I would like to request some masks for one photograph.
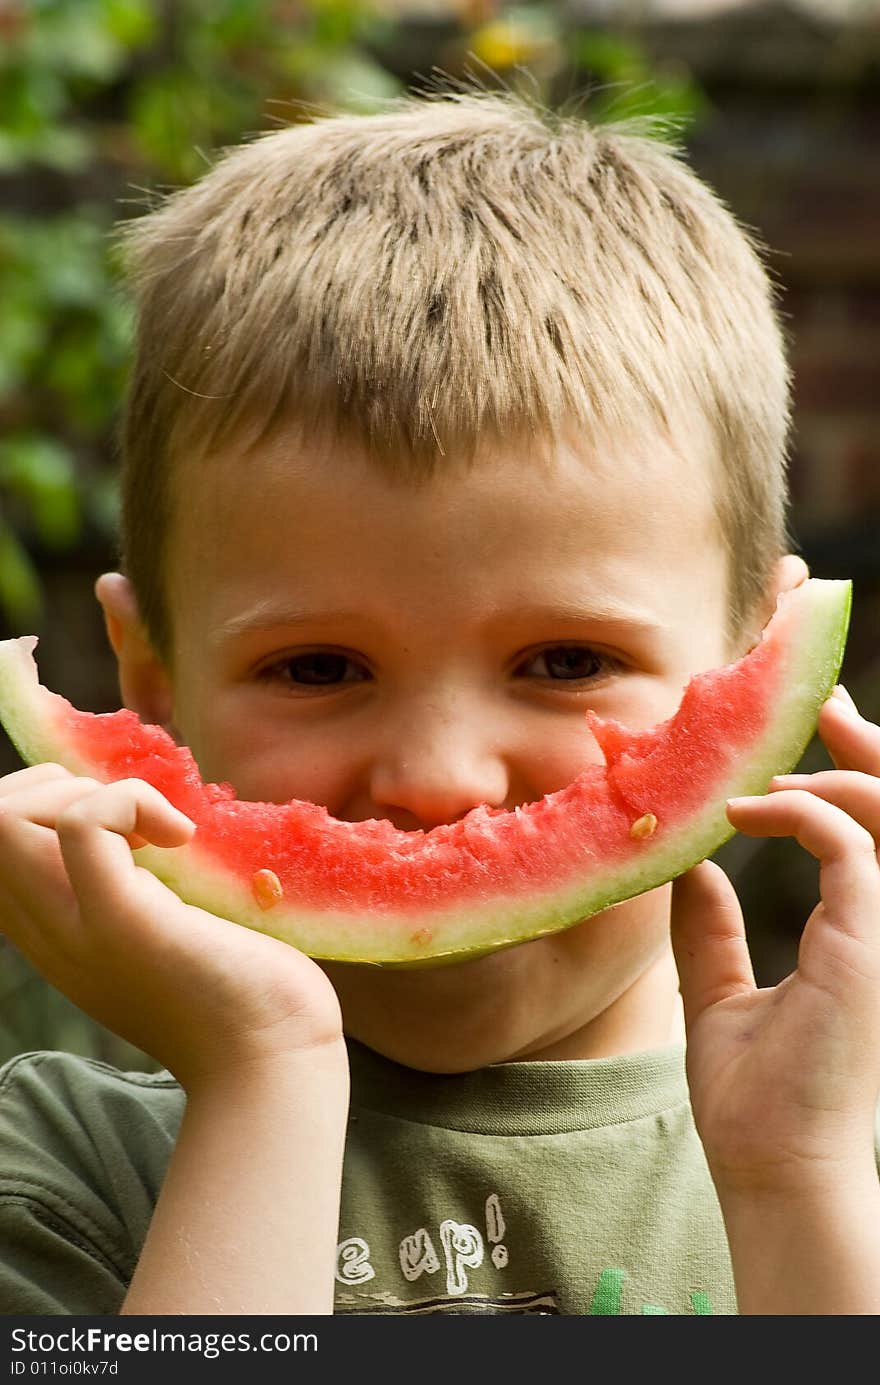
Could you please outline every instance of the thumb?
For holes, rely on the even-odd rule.
[[[704,861],[676,879],[673,886],[671,917],[672,943],[678,972],[687,1028],[693,1024],[706,1009],[731,996],[754,989],[755,981],[747,944],[741,907],[733,887],[723,870],[713,862]]]

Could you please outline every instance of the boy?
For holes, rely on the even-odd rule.
[[[509,97],[467,95],[282,131],[244,146],[130,230],[141,330],[125,430],[124,571],[97,582],[126,704],[192,746],[205,779],[230,781],[246,799],[312,799],[347,821],[386,817],[400,828],[428,830],[484,803],[508,809],[562,787],[599,753],[582,726],[587,707],[642,728],[670,716],[690,675],[741,655],[805,566],[784,550],[785,363],[766,274],[734,220],[666,148],[629,133],[539,116]],[[133,781],[103,787],[46,765],[9,776],[0,787],[0,904],[6,934],[77,1004],[154,1056],[168,1072],[130,1075],[59,1054],[18,1059],[2,1074],[1,1295],[4,1312],[191,1314],[376,1312],[873,1313],[880,1310],[880,1203],[872,1131],[880,1080],[880,737],[838,693],[823,708],[819,730],[837,768],[730,805],[732,824],[755,835],[792,835],[821,862],[822,901],[807,924],[798,972],[773,990],[755,990],[733,888],[713,863],[558,934],[459,965],[406,971],[316,963],[289,947],[183,904],[133,864],[129,844],[185,842],[192,826],[155,791]]]

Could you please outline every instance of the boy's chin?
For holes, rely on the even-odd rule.
[[[568,930],[498,950],[474,959],[435,967],[377,968],[330,962],[321,963],[340,999],[346,1035],[401,1065],[434,1074],[463,1073],[505,1062],[594,1058],[656,1047],[668,1042],[673,1013],[678,1004],[678,981],[669,943],[668,890],[664,887],[574,925]]]
[[[532,1056],[525,1050],[542,1047],[539,1016],[530,1014],[530,1001],[515,982],[532,944],[524,943],[470,960],[433,967],[375,969],[335,963],[320,963],[339,994],[346,1034],[386,1058],[407,1067],[433,1074],[467,1073],[493,1064]]]
[[[355,1033],[346,1029],[347,1037],[358,1041],[382,1056],[406,1067],[426,1073],[440,1075],[457,1075],[476,1071],[491,1065],[530,1056],[524,1053],[508,1053],[503,1045],[486,1038],[432,1040],[432,1036],[419,1035],[414,1037],[383,1032],[373,1033],[368,1030]]]

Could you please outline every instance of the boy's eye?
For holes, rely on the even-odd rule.
[[[281,660],[266,669],[265,676],[276,678],[288,684],[315,687],[325,687],[339,684],[363,681],[369,676],[366,670],[344,654],[328,651],[312,651]]]
[[[289,688],[315,689],[330,688],[366,681],[371,677],[369,670],[346,654],[331,650],[313,650],[281,659],[267,666],[260,675],[267,680],[280,682]],[[587,682],[619,666],[615,659],[588,646],[558,645],[545,648],[530,656],[519,668],[521,676],[568,683]]]
[[[609,669],[615,663],[609,656],[601,654],[589,647],[560,645],[544,649],[530,659],[523,667],[528,676],[548,678],[561,681],[588,680]]]

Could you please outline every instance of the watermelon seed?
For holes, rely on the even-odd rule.
[[[652,836],[657,826],[658,818],[652,813],[646,813],[631,825],[629,833],[630,837],[634,839],[640,839]]]
[[[283,897],[283,888],[277,875],[271,869],[260,869],[254,875],[252,881],[253,892],[257,902],[263,910],[268,910],[281,901]]]

